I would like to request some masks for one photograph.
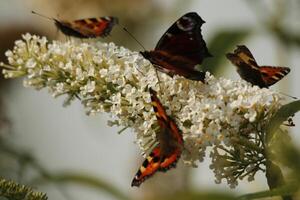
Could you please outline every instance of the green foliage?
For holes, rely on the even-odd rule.
[[[222,72],[222,68],[220,68],[224,65],[225,57],[226,59],[225,54],[232,50],[233,47],[239,44],[244,40],[250,35],[250,30],[246,29],[235,30],[231,30],[225,29],[227,30],[221,30],[216,33],[211,39],[208,43],[208,48],[210,52],[213,56],[212,58],[208,58],[201,66],[201,70],[208,71],[209,71],[213,74],[219,73]]]
[[[288,119],[288,117],[292,116],[297,112],[300,110],[300,100],[298,100],[285,105],[281,107],[278,111],[273,117],[270,121],[270,122],[267,128],[267,134],[266,143],[269,144],[274,135],[279,130],[280,125],[282,125],[282,123]]]
[[[40,192],[36,192],[32,190],[33,189],[29,187],[24,185],[21,185],[12,181],[8,181],[4,179],[0,179],[0,197],[4,197],[9,200],[46,200],[48,199],[46,195],[46,194]]]
[[[272,159],[280,157],[279,152],[274,155],[274,151],[281,152],[285,152],[284,148],[289,148],[292,144],[288,142],[287,136],[283,130],[279,127],[288,119],[288,117],[292,116],[300,110],[300,100],[298,100],[285,105],[280,108],[270,121],[267,127],[266,132],[266,142],[268,154],[269,159]],[[266,176],[270,190],[284,186],[285,182],[281,171],[279,167],[270,160],[268,160],[266,164]],[[285,196],[284,193],[281,193],[283,200],[287,200],[291,199],[291,196]],[[279,146],[279,144],[283,145],[285,146]],[[294,192],[289,194],[290,195],[296,191],[292,191]],[[286,192],[285,190],[282,192]],[[298,158],[293,158],[296,159]]]

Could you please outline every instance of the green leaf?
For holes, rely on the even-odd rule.
[[[280,125],[290,117],[300,110],[300,100],[298,100],[285,105],[280,108],[270,121],[269,125],[267,127],[267,136],[266,141],[268,145],[270,142],[277,130],[279,130]]]
[[[274,189],[283,185],[284,185],[284,178],[282,174],[281,170],[277,165],[272,162],[268,160],[266,163],[266,176],[268,185],[270,189]]]
[[[209,71],[213,74],[220,73],[222,68],[220,68],[223,63],[226,59],[225,54],[233,50],[233,46],[234,47],[239,44],[244,40],[250,35],[250,30],[246,29],[242,29],[238,30],[219,30],[211,39],[208,43],[208,48],[213,57],[211,58],[206,59],[202,65],[201,66],[201,70],[208,71]]]
[[[19,184],[12,181],[10,181],[0,178],[0,199],[5,198],[3,199],[12,200],[47,200],[48,198],[45,193],[38,192],[34,191],[33,190],[31,187],[24,185]]]

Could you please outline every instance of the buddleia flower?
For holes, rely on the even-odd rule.
[[[224,178],[234,188],[237,184],[237,180],[246,177],[252,181],[256,172],[262,169],[265,156],[262,152],[264,148],[262,141],[265,133],[265,127],[270,119],[282,105],[283,99],[279,94],[269,89],[253,86],[242,80],[232,80],[221,77],[216,79],[211,73],[206,73],[205,83],[189,80],[179,76],[172,77],[156,71],[149,61],[145,59],[138,53],[111,43],[105,43],[97,41],[86,41],[70,40],[65,42],[57,41],[48,42],[46,38],[27,34],[20,40],[16,41],[13,49],[6,52],[8,64],[2,63],[3,73],[6,78],[24,77],[24,86],[36,89],[47,88],[54,97],[66,95],[66,104],[76,99],[81,101],[88,115],[106,112],[111,115],[110,125],[117,125],[123,127],[130,127],[136,136],[136,141],[143,153],[148,152],[156,142],[156,133],[159,128],[150,100],[149,88],[156,90],[161,101],[167,112],[175,121],[182,132],[184,140],[183,160],[187,165],[195,166],[204,159],[205,155],[209,154],[212,160],[211,168],[214,172],[218,183]]]

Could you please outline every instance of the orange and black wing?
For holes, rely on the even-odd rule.
[[[137,187],[149,177],[151,177],[160,167],[161,160],[160,151],[160,147],[158,146],[157,145],[147,157],[144,161],[142,165],[139,169],[134,178],[132,181],[131,186],[137,186]]]
[[[131,186],[135,186],[138,187],[148,178],[149,178],[154,175],[157,171],[161,171],[165,172],[170,169],[176,167],[176,164],[181,154],[181,150],[180,148],[176,149],[168,156],[162,156],[161,148],[158,144],[146,158],[139,169],[134,178],[132,181]]]
[[[158,99],[156,91],[150,88],[150,90],[151,100],[154,112],[155,112],[158,123],[162,131],[161,130],[161,135],[165,135],[170,134],[171,139],[172,139],[181,144],[183,143],[182,135],[174,120],[172,119],[167,115],[165,110],[159,99]],[[158,141],[161,143],[162,143],[162,141]]]
[[[76,20],[71,22],[55,20],[55,25],[66,35],[81,38],[87,38],[104,37],[108,36],[112,29],[114,25],[118,24],[118,19],[115,17],[101,17],[97,18],[91,18]]]
[[[158,171],[166,171],[171,168],[176,166],[176,164],[181,155],[182,151],[183,141],[181,133],[174,121],[166,114],[166,112],[158,98],[154,90],[150,89],[152,103],[161,131],[158,135],[159,144],[156,146],[145,160],[133,179],[131,186],[138,186],[148,178],[155,174]]]
[[[252,54],[246,46],[242,45],[241,46],[237,46],[237,49],[233,52],[235,53],[230,53],[226,54],[226,57],[237,67],[237,71],[241,77],[241,78],[254,85],[256,85],[262,88],[267,88],[280,80],[286,75],[290,72],[290,69],[286,67],[277,67],[263,66],[259,66],[256,62]]]
[[[274,84],[280,80],[290,72],[290,68],[286,67],[277,67],[265,66],[261,66],[259,69],[261,73],[266,86],[268,87]]]

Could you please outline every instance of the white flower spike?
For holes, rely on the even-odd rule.
[[[226,156],[240,148],[236,143],[239,138],[249,138],[249,142],[256,143],[255,136],[261,134],[262,128],[279,108],[282,104],[280,95],[268,89],[261,89],[242,80],[231,80],[223,78],[215,78],[212,74],[206,73],[206,83],[188,80],[179,76],[172,77],[159,72],[160,86],[159,88],[155,70],[148,60],[144,59],[138,52],[133,52],[125,48],[117,46],[113,43],[105,43],[93,41],[86,43],[71,40],[66,42],[53,41],[49,42],[43,37],[26,34],[22,40],[16,41],[14,49],[5,53],[8,58],[8,64],[2,63],[4,77],[9,78],[26,77],[23,84],[27,87],[32,87],[36,89],[47,88],[55,97],[64,94],[69,95],[69,100],[79,97],[86,109],[88,114],[107,112],[115,119],[109,123],[132,128],[136,135],[137,141],[143,152],[147,152],[155,142],[155,133],[158,127],[155,115],[152,109],[148,87],[156,90],[162,103],[166,108],[167,114],[172,116],[183,134],[185,145],[183,155],[184,162],[196,166],[196,161],[202,161],[209,146],[213,147],[211,152],[212,162],[211,167],[216,175],[216,182],[220,182],[224,177],[232,187],[237,186],[237,177],[233,174],[237,169],[226,160]],[[250,162],[249,166],[245,166],[249,180],[253,180],[254,173],[257,166]]]

